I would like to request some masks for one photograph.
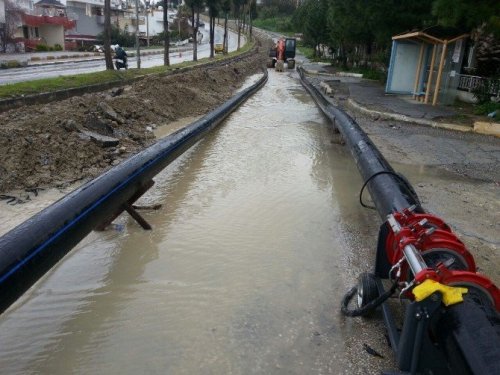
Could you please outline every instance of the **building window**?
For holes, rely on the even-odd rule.
[[[93,7],[92,10],[92,15],[101,16],[105,15],[103,13],[103,8],[99,7]]]

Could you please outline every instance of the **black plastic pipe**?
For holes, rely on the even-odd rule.
[[[435,339],[440,343],[446,357],[449,371],[444,374],[500,374],[500,319],[496,310],[487,297],[469,285],[469,292],[465,295],[463,303],[443,309],[442,315],[436,325]],[[412,187],[402,177],[396,177],[392,168],[369,138],[354,120],[348,115],[328,102],[324,97],[305,77],[303,69],[298,69],[303,85],[324,113],[340,132],[350,149],[361,175],[366,182],[370,179],[367,185],[378,212],[384,223],[388,214],[416,205],[416,212],[424,212]],[[438,370],[437,374],[443,373]]]
[[[401,175],[397,174],[364,132],[354,120],[346,113],[330,104],[316,88],[305,79],[303,69],[298,69],[304,86],[319,106],[325,115],[330,119],[341,134],[349,148],[364,181],[368,181],[367,186],[376,208],[381,218],[385,221],[387,216],[396,211],[400,211],[413,205],[417,207],[415,212],[423,212],[417,197],[412,187]]]
[[[228,101],[199,120],[161,140],[69,194],[13,229],[0,238],[0,313],[4,311],[90,232],[99,225],[108,221],[121,211],[123,204],[149,184],[153,177],[221,122],[251,95],[263,86],[267,80],[267,70],[263,77],[250,87],[238,93]]]

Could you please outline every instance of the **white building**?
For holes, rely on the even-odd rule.
[[[50,47],[65,48],[65,31],[71,29],[75,26],[75,22],[67,17],[64,4],[57,0],[40,0],[36,1],[30,0],[16,0],[15,4],[17,8],[7,10],[5,17],[8,24],[8,28],[14,30],[13,35],[8,36],[14,39],[14,43],[23,45],[25,50],[36,49],[38,45],[44,45]]]
[[[67,10],[68,16],[72,18],[76,21],[76,26],[71,32],[66,34],[66,40],[72,40],[80,43],[89,42],[95,42],[96,36],[104,31],[104,0],[66,0]],[[134,1],[111,0],[111,24],[123,30],[131,31],[135,31],[135,22],[131,5],[133,5]]]
[[[0,0],[0,27],[2,27],[3,28],[5,24],[5,2],[4,0]]]

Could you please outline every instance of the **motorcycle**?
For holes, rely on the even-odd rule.
[[[128,65],[127,60],[126,58],[119,58],[115,56],[114,59],[116,69],[119,70],[122,68],[126,69],[126,70],[128,69]]]

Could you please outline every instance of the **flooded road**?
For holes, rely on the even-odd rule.
[[[157,176],[155,186],[140,203],[164,205],[161,210],[143,213],[155,230],[145,231],[123,214],[115,223],[114,230],[91,234],[26,296],[0,318],[0,369],[8,374],[126,373],[183,374],[350,373],[344,337],[350,334],[338,312],[339,301],[346,289],[342,271],[346,249],[342,227],[364,215],[357,203],[358,173],[348,153],[334,144],[330,127],[298,82],[285,74],[271,73],[269,83],[251,98],[221,126]]]

